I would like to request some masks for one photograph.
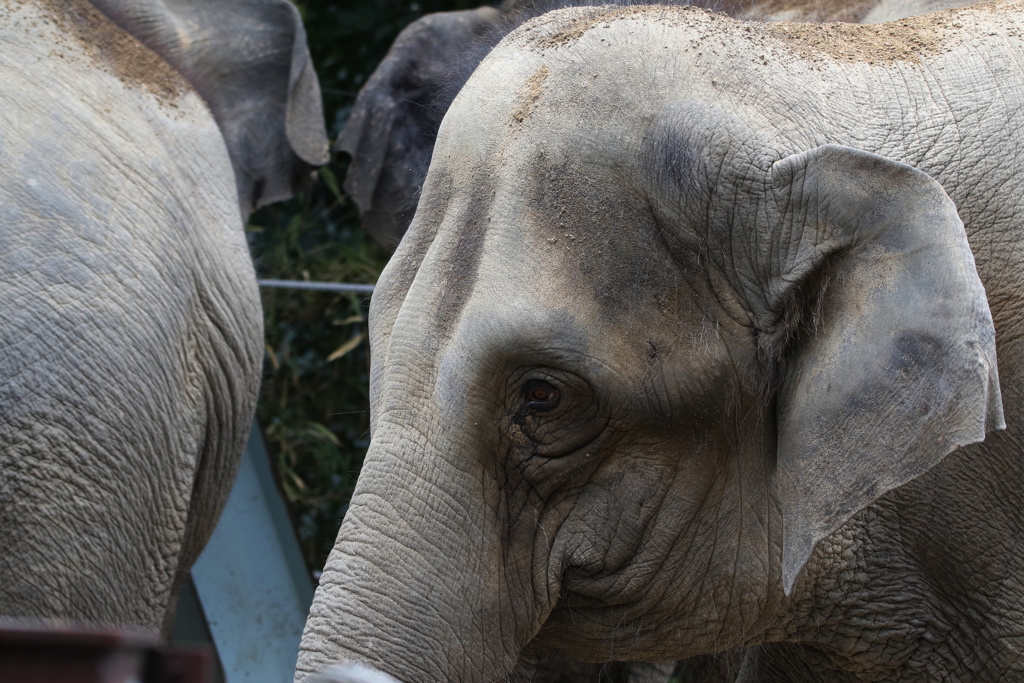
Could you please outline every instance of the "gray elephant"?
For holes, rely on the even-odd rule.
[[[243,233],[243,220],[254,207],[290,196],[328,154],[319,94],[297,11],[285,0],[238,2],[131,0],[8,0],[0,3],[0,307],[0,602],[0,615],[158,629],[167,622],[175,591],[212,531],[231,484],[251,422],[262,361],[262,314],[254,274]]]
[[[872,26],[742,22],[689,7],[574,8],[548,13],[517,28],[482,62],[450,108],[441,126],[416,217],[378,285],[371,310],[373,440],[349,510],[319,586],[304,635],[297,680],[338,661],[362,661],[406,682],[518,680],[541,652],[554,650],[583,661],[662,661],[748,645],[741,681],[1015,680],[1024,673],[1021,563],[1024,559],[1024,399],[1017,377],[1024,341],[1020,240],[1024,237],[1024,2],[1011,0]]]

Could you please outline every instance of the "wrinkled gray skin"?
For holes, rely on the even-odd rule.
[[[343,187],[360,208],[362,228],[381,245],[393,253],[413,218],[440,121],[454,96],[490,47],[531,13],[533,2],[508,0],[497,7],[486,6],[471,10],[428,14],[410,25],[395,40],[387,55],[361,89],[350,116],[333,148],[352,157]],[[706,0],[697,4],[745,19],[877,23],[965,5],[965,0],[853,0],[842,2],[775,0]]]
[[[242,217],[255,204],[285,195],[327,152],[316,82],[290,86],[290,75],[303,73],[308,61],[295,9],[285,1],[232,3],[243,22],[205,25],[199,35],[189,33],[195,22],[184,4],[136,3],[122,7],[138,16],[154,11],[147,27],[166,32],[164,9],[179,9],[173,33],[183,46],[211,42],[201,60],[201,86],[179,73],[86,2],[0,1],[0,299],[3,308],[0,348],[0,615],[156,629],[164,625],[177,587],[211,533],[231,485],[252,418],[262,357],[262,315],[254,274],[243,233]],[[231,68],[223,99],[208,107],[200,92],[216,86],[217,50],[235,58],[236,47],[274,36],[264,77],[248,81]],[[255,111],[272,102],[266,121],[252,124],[265,146],[250,149],[232,130],[248,126],[234,118],[234,109]],[[278,111],[320,122],[320,143],[312,144],[316,127],[297,148]],[[289,152],[275,159],[260,156],[269,147]],[[260,168],[236,183],[235,169]],[[287,50],[278,47],[281,32],[290,32]],[[259,181],[276,191],[254,190]]]
[[[1017,1],[932,15],[881,27],[743,23],[690,8],[579,9],[556,11],[523,25],[488,56],[453,103],[443,123],[413,225],[379,282],[371,313],[373,440],[349,511],[313,602],[298,663],[297,679],[339,660],[363,661],[405,682],[520,680],[539,651],[554,649],[582,661],[671,659],[751,645],[741,676],[744,681],[997,681],[1022,677],[1022,496],[1021,295],[1024,159],[1024,4]]]

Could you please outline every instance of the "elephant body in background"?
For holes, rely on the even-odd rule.
[[[304,635],[297,680],[342,659],[368,663],[404,682],[518,679],[549,650],[583,661],[661,661],[746,646],[741,681],[1010,680],[1022,673],[1024,486],[1024,398],[1018,379],[1024,314],[1019,243],[1024,236],[1024,21],[1024,4],[1013,0],[871,26],[741,22],[698,9],[673,7],[572,8],[541,15],[509,34],[483,61],[455,99],[441,126],[414,221],[378,284],[371,311],[373,440],[346,518],[320,582]]]
[[[250,427],[262,362],[262,314],[255,278],[243,232],[243,216],[269,196],[258,187],[275,187],[274,200],[291,193],[327,155],[319,95],[295,9],[285,1],[232,4],[243,23],[202,25],[202,35],[192,35],[195,5],[212,12],[219,3],[122,2],[145,28],[172,33],[182,44],[175,48],[143,34],[142,43],[104,14],[118,9],[117,2],[0,1],[0,348],[0,612],[1,616],[156,629],[166,625],[175,591],[210,535],[229,491]],[[286,49],[263,44],[263,80],[246,82],[232,67],[220,101],[205,101],[201,91],[215,87],[217,49],[236,57],[239,44],[259,53],[259,41],[286,43]],[[247,156],[255,151],[231,131],[240,125],[255,131],[281,154],[264,156],[257,169]],[[185,43],[204,50],[201,69],[173,69],[158,52],[186,58]],[[288,140],[285,118],[313,120],[304,148]],[[258,126],[238,122],[235,109],[262,118]]]

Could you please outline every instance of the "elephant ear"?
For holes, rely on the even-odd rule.
[[[775,247],[770,250],[765,308],[776,313],[761,329],[780,362],[781,382],[778,398],[777,476],[783,519],[783,582],[787,595],[816,545],[860,510],[888,492],[924,474],[953,450],[984,439],[987,431],[1005,428],[996,365],[995,335],[991,314],[961,220],[952,201],[933,178],[904,164],[851,148],[827,145],[777,161],[770,170],[771,198],[781,217]]]
[[[398,36],[385,57],[360,91],[348,120],[335,145],[335,150],[348,153],[352,158],[343,187],[359,207],[363,227],[378,243],[393,252],[411,222],[430,160],[439,123],[453,97],[442,97],[459,89],[449,79],[476,37],[501,21],[501,12],[490,6],[471,10],[429,14],[412,23]]]
[[[304,29],[297,8],[286,0],[91,0],[92,4],[123,29],[158,54],[183,75],[207,103],[223,135],[234,169],[243,221],[255,208],[291,197],[312,182],[312,169],[330,160],[318,80],[309,56]]]

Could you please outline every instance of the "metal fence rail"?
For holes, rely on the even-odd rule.
[[[375,285],[369,284],[335,283],[311,281],[279,280],[269,279],[259,279],[258,283],[260,287],[299,289],[338,292],[344,293],[349,292],[371,294],[374,290]]]

